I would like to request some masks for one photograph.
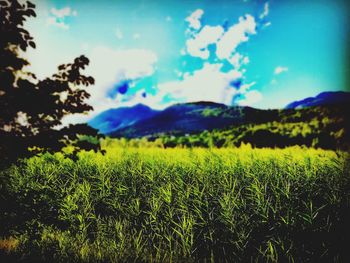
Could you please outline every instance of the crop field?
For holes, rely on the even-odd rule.
[[[253,149],[247,146],[229,149],[204,149],[200,148],[186,149],[136,148],[110,147],[105,155],[89,152],[81,153],[76,163],[60,154],[46,154],[23,161],[1,172],[0,253],[5,262],[112,262],[346,262],[350,257],[350,170],[348,153],[294,147],[283,149]]]

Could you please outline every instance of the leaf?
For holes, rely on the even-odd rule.
[[[31,41],[30,40],[29,44],[31,47],[35,49],[36,47],[36,46],[35,42]]]
[[[27,4],[28,8],[35,8],[36,7],[35,4],[31,3],[33,2],[27,1]]]

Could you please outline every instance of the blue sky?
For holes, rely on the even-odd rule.
[[[261,108],[279,108],[294,100],[316,95],[323,91],[346,90],[346,76],[350,74],[347,62],[349,41],[348,35],[349,30],[346,1],[311,0],[307,1],[256,1],[232,0],[220,1],[204,0],[200,1],[188,0],[181,1],[159,0],[104,1],[34,0],[38,17],[29,21],[26,26],[34,36],[37,44],[37,49],[29,51],[27,55],[32,64],[31,68],[40,78],[54,73],[59,64],[66,63],[83,54],[89,58],[91,63],[85,72],[95,77],[96,85],[88,90],[92,95],[89,102],[95,109],[90,117],[106,109],[143,103],[154,108],[163,108],[174,103],[204,100],[211,100],[219,103],[245,105]]]

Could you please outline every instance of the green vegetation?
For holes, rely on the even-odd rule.
[[[71,114],[88,112],[94,109],[85,102],[91,95],[82,88],[94,84],[94,79],[90,76],[86,76],[82,72],[89,63],[89,59],[82,55],[74,59],[73,63],[63,64],[59,66],[56,74],[40,80],[25,67],[31,64],[25,58],[24,54],[28,48],[35,48],[36,44],[30,34],[24,27],[24,23],[28,18],[36,16],[34,3],[26,1],[10,0],[12,1],[0,1],[0,113],[0,168],[5,167],[20,158],[28,157],[40,152],[57,152],[68,145],[76,147],[71,154],[73,155],[82,149],[87,150],[93,149],[96,151],[100,150],[99,144],[91,144],[88,140],[83,141],[79,140],[80,136],[98,136],[97,131],[84,124],[70,125],[66,127],[61,127],[63,118]]]
[[[211,131],[204,131],[200,133],[190,134],[172,133],[156,135],[148,138],[153,141],[156,138],[160,138],[162,143],[165,147],[183,146],[188,147],[229,147],[238,146],[243,143],[250,144],[255,147],[277,147],[281,148],[296,145],[303,145],[309,147],[328,149],[341,149],[345,150],[350,148],[350,134],[347,127],[350,127],[350,121],[346,114],[349,108],[346,105],[342,106],[314,107],[296,110],[292,109],[286,110],[255,111],[247,112],[245,116],[247,123],[237,125],[223,129],[215,129]],[[210,113],[206,112],[207,116]]]
[[[252,262],[347,262],[349,255],[350,234],[349,230],[350,214],[350,170],[348,153],[294,147],[285,149],[251,149],[248,145],[235,149],[190,149],[130,148],[114,147],[108,148],[105,155],[91,152],[80,153],[76,163],[60,154],[44,154],[39,157],[34,157],[1,172],[0,249],[5,262],[13,261],[48,262],[172,262]]]

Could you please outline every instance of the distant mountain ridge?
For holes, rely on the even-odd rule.
[[[111,137],[140,137],[154,134],[171,132],[180,133],[192,133],[207,130],[211,130],[215,128],[222,128],[235,123],[240,123],[244,122],[244,111],[249,108],[243,107],[232,107],[221,104],[210,102],[196,102],[192,103],[175,104],[161,111],[149,118],[141,120],[134,124],[117,130],[109,134]]]
[[[149,118],[155,115],[159,111],[154,110],[149,107],[142,104],[138,104],[132,107],[124,107],[113,109],[106,110],[95,117],[88,122],[88,125],[96,129],[101,133],[108,134],[116,130],[121,129],[130,125],[132,125],[141,120]]]
[[[221,129],[231,126],[240,125],[250,123],[261,123],[278,120],[279,112],[308,107],[338,104],[345,104],[350,101],[350,93],[346,92],[323,92],[317,96],[308,98],[288,104],[284,110],[262,110],[249,107],[237,106],[229,106],[215,102],[203,101],[188,103],[182,103],[173,105],[161,111],[151,109],[150,107],[140,104],[130,107],[124,107],[115,109],[111,109],[101,113],[87,123],[97,129],[102,133],[114,137],[123,137],[132,138],[162,134],[191,134],[201,132],[206,130]]]
[[[334,92],[323,92],[314,97],[309,97],[302,100],[292,102],[285,107],[287,109],[292,109],[303,108],[307,107],[320,106],[336,104],[341,104],[350,103],[350,92],[338,91]]]

